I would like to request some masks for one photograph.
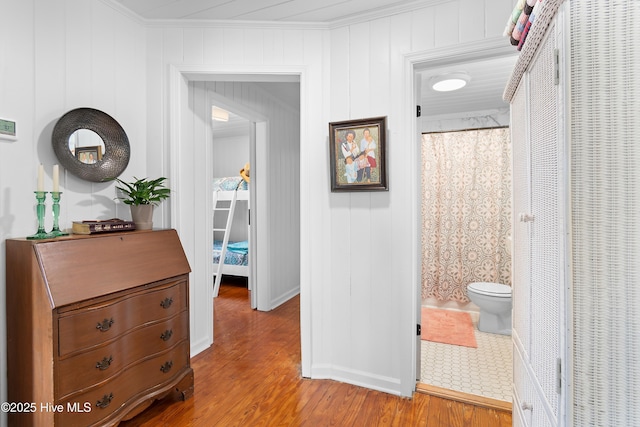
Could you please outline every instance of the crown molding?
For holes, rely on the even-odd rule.
[[[328,28],[333,29],[389,17],[400,14],[413,12],[417,10],[437,5],[451,2],[451,0],[417,0],[413,2],[394,6],[386,6],[377,8],[364,12],[348,15],[338,20],[328,23]]]
[[[212,28],[263,29],[318,30],[325,30],[329,28],[327,24],[320,22],[300,22],[278,21],[261,21],[239,20],[209,20],[187,19],[154,19],[152,20],[144,20],[145,25],[150,28],[204,28],[202,27]]]
[[[420,9],[450,2],[452,0],[417,0],[413,2],[401,5],[380,7],[364,12],[348,15],[338,20],[327,22],[293,21],[268,21],[234,20],[185,19],[147,19],[130,10],[115,0],[100,0],[105,4],[145,26],[151,28],[195,28],[212,27],[216,28],[261,29],[329,30],[370,21],[404,13],[409,13]]]
[[[112,0],[99,0],[99,1],[123,15],[133,20],[142,25],[146,25],[146,20],[141,16],[137,14],[131,10],[125,7],[120,3],[116,1]]]

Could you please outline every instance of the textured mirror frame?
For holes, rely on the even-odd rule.
[[[60,118],[54,127],[52,137],[52,143],[54,151],[61,165],[67,170],[79,178],[94,182],[103,182],[112,180],[118,177],[127,166],[130,158],[130,147],[127,135],[118,122],[106,113],[92,108],[77,108],[66,113]],[[98,134],[103,140],[105,147],[105,152],[100,161],[92,164],[86,164],[77,159],[69,148],[69,139],[73,133],[80,129],[88,129]]]

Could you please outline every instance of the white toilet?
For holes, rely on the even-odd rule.
[[[512,317],[512,298],[511,287],[503,284],[484,282],[470,283],[467,287],[467,293],[470,300],[480,308],[480,312],[478,324],[478,330],[485,332],[506,335],[511,335]]]

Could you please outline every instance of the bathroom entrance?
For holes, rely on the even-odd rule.
[[[511,262],[510,249],[511,211],[511,159],[508,127],[428,133],[422,137],[422,198],[421,202],[422,222],[422,271],[421,296],[424,334],[421,343],[422,359],[420,382],[432,386],[505,402],[511,401],[511,342],[510,338],[511,314]],[[466,286],[489,286],[506,288],[510,293],[504,297],[498,296],[472,295]],[[487,312],[485,298],[496,297],[500,315]],[[494,329],[495,323],[505,326]]]
[[[492,282],[510,285],[510,267],[511,191],[510,178],[509,105],[502,100],[502,92],[515,61],[515,55],[501,51],[492,57],[452,59],[428,62],[416,68],[420,89],[417,95],[423,114],[416,122],[420,149],[418,206],[420,210],[419,233],[422,243],[419,256],[421,261],[421,281],[418,287],[421,301],[422,337],[419,344],[420,365],[417,389],[447,397],[460,396],[471,402],[501,409],[510,409],[512,361],[510,335],[480,332],[477,327],[481,308],[469,301],[466,286],[474,282]],[[440,76],[464,69],[469,76],[466,88],[451,92],[437,92],[431,86]],[[459,335],[464,338],[460,343],[438,340],[437,325],[445,325],[445,336]]]

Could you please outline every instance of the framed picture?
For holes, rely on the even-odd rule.
[[[331,188],[331,192],[352,191],[388,191],[386,156],[386,116],[380,117],[329,123],[329,129]]]
[[[78,160],[82,163],[87,164],[94,164],[102,159],[102,146],[85,146],[83,147],[75,147],[75,155]]]

